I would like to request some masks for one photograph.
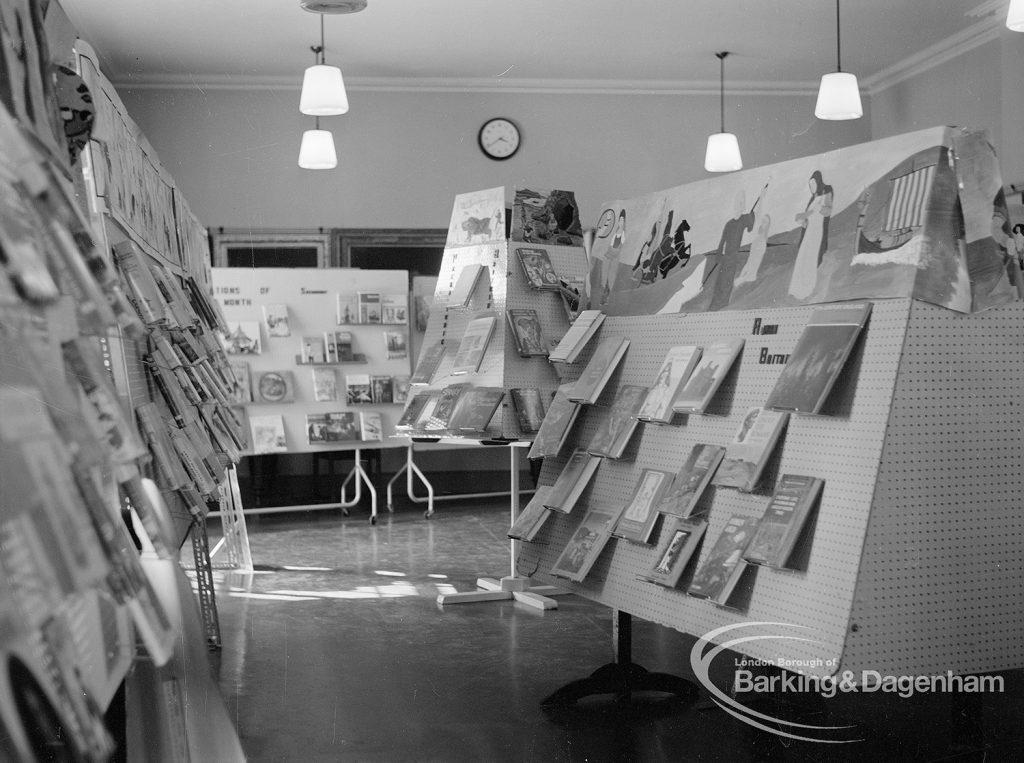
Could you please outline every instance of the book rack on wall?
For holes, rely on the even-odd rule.
[[[362,500],[364,488],[371,499],[370,522],[377,522],[378,492],[362,463],[362,452],[405,446],[394,438],[394,427],[406,395],[409,376],[409,288],[407,271],[339,268],[213,268],[213,291],[229,325],[228,354],[240,385],[240,395],[235,402],[246,418],[251,437],[245,456],[284,453],[324,453],[351,452],[355,464],[340,485],[338,502],[248,509],[250,513],[340,508],[345,514]]]
[[[819,507],[797,546],[803,558],[796,569],[752,568],[726,607],[686,594],[693,567],[675,589],[644,580],[659,546],[612,538],[582,582],[570,582],[549,573],[591,503],[617,508],[627,503],[643,468],[675,470],[695,443],[727,444],[747,408],[764,403],[784,366],[772,361],[790,354],[813,306],[662,316],[607,317],[599,335],[639,337],[609,385],[649,384],[670,346],[732,337],[745,339],[745,348],[705,415],[679,417],[668,424],[640,424],[626,459],[603,459],[590,491],[570,515],[552,514],[533,543],[521,543],[518,569],[536,570],[533,576],[641,618],[699,636],[715,629],[762,621],[790,624],[804,638],[755,640],[743,645],[742,652],[775,665],[784,658],[814,676],[869,669],[893,675],[987,672],[1019,667],[1019,650],[1013,646],[1024,616],[1016,604],[1024,593],[1020,560],[1006,540],[1024,534],[1024,520],[1017,509],[1019,465],[1024,445],[1024,411],[1014,404],[1024,356],[1019,330],[1024,306],[1018,302],[969,316],[915,300],[875,300],[871,318],[819,416],[793,415],[757,488],[749,493],[722,487],[709,487],[698,511],[706,516],[709,526],[695,568],[703,561],[729,517],[760,517],[781,474],[808,474],[825,480]],[[574,440],[585,444],[607,414],[609,391],[577,421]],[[553,483],[566,459],[566,453],[544,462],[541,483]],[[755,333],[769,325],[775,333]]]

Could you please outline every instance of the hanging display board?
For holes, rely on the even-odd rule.
[[[394,447],[403,447],[407,442],[394,438],[394,425],[405,401],[394,402],[394,393],[410,375],[409,349],[408,272],[397,270],[322,269],[316,268],[213,268],[213,294],[222,307],[235,338],[243,334],[249,341],[235,342],[229,360],[246,368],[251,400],[243,403],[250,425],[255,417],[271,417],[274,424],[279,418],[285,440],[266,452],[292,453]],[[325,334],[350,333],[352,360],[323,358]],[[377,301],[363,301],[377,322],[339,323],[339,298],[341,318],[348,321],[358,317],[360,293],[383,300],[389,296],[395,309],[390,312]],[[374,413],[380,414],[381,440],[360,439],[361,420]],[[345,414],[330,421],[331,433],[317,427],[327,414]],[[322,398],[332,396],[328,388],[333,378],[333,399],[317,400],[314,375],[320,380]],[[349,400],[351,391],[365,380],[370,388]],[[275,326],[273,336],[268,326],[268,314]],[[261,451],[251,441],[249,453]]]

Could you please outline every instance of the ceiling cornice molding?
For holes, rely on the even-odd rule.
[[[874,95],[907,79],[916,76],[998,38],[1003,24],[1003,19],[997,14],[984,18],[961,31],[904,59],[896,64],[868,77],[861,78],[862,87],[870,95]]]
[[[608,80],[453,78],[345,78],[346,89],[352,91],[383,92],[488,93],[634,95],[719,95],[719,81]],[[116,88],[130,90],[198,89],[203,90],[301,90],[301,77],[203,76],[145,75],[111,80]],[[738,81],[727,84],[726,96],[738,95],[801,96],[816,94],[818,82],[783,82],[767,83]]]

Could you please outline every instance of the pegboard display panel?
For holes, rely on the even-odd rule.
[[[784,365],[760,361],[791,352],[814,307],[655,316],[608,317],[594,340],[567,375],[578,374],[601,338],[620,335],[632,340],[626,356],[596,404],[582,411],[566,451],[575,443],[585,445],[602,421],[620,384],[651,385],[669,347],[682,344],[703,345],[719,339],[744,338],[744,350],[717,393],[706,415],[676,416],[671,424],[640,424],[623,460],[603,460],[589,489],[571,515],[553,515],[535,543],[519,544],[518,571],[676,630],[701,635],[719,626],[750,621],[784,622],[807,627],[809,641],[777,640],[744,644],[750,656],[772,662],[784,658],[822,665],[809,673],[829,673],[824,662],[840,658],[846,635],[897,371],[910,309],[910,300],[877,301],[868,324],[820,416],[793,416],[755,492],[746,494],[730,489],[709,487],[700,505],[708,510],[709,527],[700,554],[701,562],[731,515],[760,516],[781,473],[797,473],[820,477],[825,481],[805,570],[797,572],[766,569],[750,570],[754,583],[746,610],[739,613],[639,579],[652,566],[661,529],[657,530],[651,546],[613,538],[586,579],[576,585],[547,574],[590,504],[620,507],[626,503],[644,467],[677,472],[693,444],[728,444],[749,407],[764,404]],[[565,454],[544,464],[541,483],[552,483],[563,463]],[[758,317],[763,331],[772,325],[777,333],[754,333]],[[694,568],[682,580],[685,589]]]
[[[1024,565],[1020,551],[1024,542],[1024,513],[1021,509],[1021,476],[1024,465],[1024,406],[1020,399],[1020,381],[1024,373],[1024,304],[1019,302],[969,316],[953,313],[925,303],[914,303],[898,379],[852,613],[844,668],[895,674],[979,673],[1020,667],[1024,615]]]
[[[384,331],[408,331],[407,324],[336,324],[338,294],[354,297],[358,292],[374,292],[382,294],[408,294],[408,273],[401,270],[368,270],[333,268],[213,268],[214,294],[229,322],[251,322],[259,325],[262,349],[260,354],[229,355],[229,360],[248,362],[254,388],[257,374],[262,371],[291,371],[294,380],[295,398],[292,402],[246,403],[246,415],[282,415],[288,453],[300,453],[404,446],[392,436],[402,404],[370,403],[349,406],[346,402],[345,376],[356,374],[396,376],[409,374],[409,358],[387,358]],[[349,330],[353,336],[353,352],[366,355],[366,362],[329,364],[336,372],[337,400],[317,402],[314,398],[311,364],[298,364],[303,336],[322,338],[326,331]],[[305,415],[344,410],[381,412],[384,441],[350,441],[309,445]],[[262,307],[269,304],[284,304],[288,306],[290,336],[268,337]]]

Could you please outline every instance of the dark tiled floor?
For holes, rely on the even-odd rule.
[[[980,728],[968,712],[957,730],[948,694],[907,699],[846,695],[831,701],[767,702],[757,708],[771,715],[807,723],[852,724],[862,741],[845,745],[795,742],[738,721],[702,696],[694,704],[641,695],[629,706],[617,706],[606,696],[558,711],[543,710],[541,700],[555,690],[613,660],[610,611],[576,596],[559,597],[559,609],[543,613],[514,602],[436,605],[438,590],[473,590],[476,577],[508,574],[507,509],[502,501],[475,507],[458,502],[440,504],[432,520],[424,521],[422,507],[406,504],[371,527],[363,510],[346,519],[331,511],[251,517],[248,523],[253,559],[259,571],[249,580],[231,580],[217,593],[224,649],[215,658],[221,689],[250,761],[705,761],[1024,760],[1024,681],[1019,673],[1005,674],[1006,693],[981,697]],[[633,658],[649,670],[689,676],[690,637],[649,623],[633,621]]]

